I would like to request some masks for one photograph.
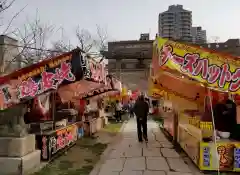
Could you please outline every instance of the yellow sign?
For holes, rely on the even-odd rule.
[[[122,90],[121,95],[123,96],[127,96],[128,95],[128,91],[126,87],[123,87]]]
[[[199,166],[201,170],[216,170],[219,168],[220,171],[231,171],[240,172],[240,147],[239,143],[225,142],[220,142],[216,145],[213,143],[207,143],[203,142],[201,143],[200,144],[200,157]],[[219,160],[218,162],[218,158],[219,156]]]
[[[153,62],[152,64],[154,72],[152,73],[156,72],[156,69],[165,68],[163,67],[178,71],[202,83],[207,84],[211,87],[230,92],[240,94],[240,60],[234,57],[222,55],[218,53],[192,46],[176,42],[171,41],[167,39],[157,38],[154,43]]]

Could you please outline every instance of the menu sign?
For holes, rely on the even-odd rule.
[[[39,147],[39,148],[41,151],[41,159],[44,160],[50,160],[60,151],[73,145],[77,141],[78,137],[78,128],[77,124],[73,124],[61,129],[60,129],[48,135],[41,135],[37,136],[37,140]]]
[[[106,81],[106,73],[104,69],[104,64],[99,63],[90,58],[86,57],[82,57],[81,62],[82,67],[84,75],[84,78],[87,79],[97,82],[101,83],[105,83]]]
[[[89,62],[89,66],[91,73],[91,79],[97,82],[104,83],[105,83],[105,79],[106,75],[105,76],[104,68],[103,64],[95,62],[96,61],[90,60]]]
[[[82,56],[81,59],[81,64],[84,76],[85,79],[90,79],[91,77],[91,70],[90,72],[88,61],[86,56]]]
[[[11,74],[6,76],[6,80],[0,87],[0,105],[1,111],[11,106],[33,98],[36,96],[41,94],[50,90],[56,90],[60,86],[66,84],[72,83],[81,79],[83,76],[80,59],[81,56],[80,51],[73,51],[66,54],[57,57],[52,59],[47,60],[20,70]]]

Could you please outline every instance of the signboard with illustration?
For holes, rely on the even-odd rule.
[[[54,131],[49,131],[49,133],[44,135],[38,135],[36,136],[38,145],[38,147],[41,151],[41,159],[46,161],[50,160],[60,151],[64,149],[73,145],[77,141],[78,137],[78,128],[77,124],[73,124],[64,128]]]
[[[84,78],[90,80],[101,83],[106,83],[106,73],[105,69],[104,64],[96,62],[96,61],[92,59],[85,56],[81,58],[81,64],[83,68],[84,76]]]
[[[219,166],[219,171],[231,171],[240,172],[240,144],[238,143],[224,142],[217,143],[217,148],[214,143],[206,143],[202,142],[200,145],[200,157],[199,166],[201,170],[217,170]],[[219,157],[219,161],[216,160],[218,160],[217,156],[217,152]]]
[[[52,59],[49,59],[22,69],[6,76],[0,78],[0,109],[3,110],[11,106],[25,101],[33,98],[50,90],[56,90],[60,86],[66,84],[72,83],[79,80],[83,78],[83,72],[81,68],[81,64],[80,60],[81,54],[79,50],[74,50],[74,51],[61,55]]]
[[[167,39],[157,38],[154,43],[154,47],[152,65],[152,75],[157,74],[160,68],[165,68],[177,71],[190,77],[202,83],[208,84],[208,86],[219,89],[231,92],[232,93],[240,94],[240,60],[237,58],[220,54],[215,52],[200,48],[181,43],[171,41]]]
[[[106,81],[106,74],[104,69],[104,65],[93,60],[89,60],[89,66],[91,74],[91,79],[94,81],[101,83],[105,83]]]

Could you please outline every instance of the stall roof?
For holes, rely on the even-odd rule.
[[[189,100],[191,101],[195,101],[197,95],[199,95],[199,96],[198,100],[203,102],[203,100],[205,96],[205,92],[206,88],[202,86],[198,83],[187,79],[180,76],[175,76],[167,72],[162,71],[158,76],[153,79],[151,83],[153,83],[151,89],[152,87],[151,91],[153,91],[153,94],[156,89],[160,90],[164,90],[168,92],[173,93],[176,95]]]
[[[92,81],[82,80],[77,82],[76,82],[72,84],[66,85],[68,86],[64,86],[60,88],[59,88],[58,92],[63,102],[71,101],[71,99],[76,98],[80,98],[89,93],[89,92],[93,92],[95,90],[102,89],[100,88],[105,88],[105,85],[101,83],[97,83]]]
[[[95,95],[87,97],[87,99],[96,99],[101,98],[105,96],[117,95],[116,94],[120,92],[117,90],[110,89],[97,95]]]

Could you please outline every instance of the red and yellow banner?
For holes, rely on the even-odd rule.
[[[165,68],[175,70],[192,78],[202,83],[206,84],[210,87],[216,88],[222,91],[227,91],[231,93],[240,94],[240,60],[236,60],[239,58],[224,55],[214,52],[185,44],[180,43],[171,41],[167,39],[157,38],[154,44],[153,58],[152,67],[152,75],[156,75],[160,68]]]

